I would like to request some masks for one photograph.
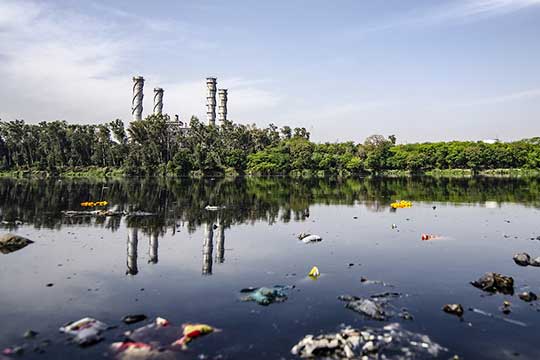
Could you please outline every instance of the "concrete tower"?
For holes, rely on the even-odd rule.
[[[162,88],[156,87],[158,88],[154,88],[154,106],[153,111],[154,115],[160,115],[162,114],[163,104],[163,97],[164,91]]]
[[[216,113],[216,97],[217,79],[211,77],[206,79],[207,89],[207,119],[209,125],[215,125]]]
[[[218,121],[223,122],[227,120],[227,108],[228,94],[228,90],[226,89],[219,89],[218,92],[219,105],[218,108]]]
[[[143,95],[144,79],[142,76],[133,77],[133,83],[134,81],[133,87],[132,110],[132,120],[142,120],[143,104]]]

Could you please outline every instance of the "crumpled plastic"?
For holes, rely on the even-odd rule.
[[[370,328],[356,329],[349,327],[344,328],[340,332],[315,336],[311,335],[306,336],[292,348],[291,353],[302,358],[319,359],[383,359],[394,360],[427,359],[435,358],[449,350],[434,342],[426,335],[415,333],[402,329],[398,323],[393,323],[381,328]]]
[[[339,300],[346,302],[345,307],[368,317],[376,320],[383,321],[387,319],[389,315],[385,310],[383,306],[387,303],[383,300],[374,299],[374,300],[347,295],[343,295],[338,297]]]
[[[183,337],[176,341],[171,345],[175,346],[179,345],[184,347],[195,338],[203,336],[212,333],[214,330],[214,328],[208,325],[204,324],[191,324],[183,324]]]
[[[87,346],[92,345],[102,340],[101,332],[108,329],[108,325],[98,320],[88,317],[69,323],[60,328],[60,331],[70,335],[74,336],[73,341],[82,346]]]
[[[33,243],[33,241],[24,237],[9,233],[0,236],[0,253],[6,254],[22,249],[28,245]]]
[[[304,243],[318,242],[322,241],[322,237],[318,235],[307,233],[306,233],[303,232],[298,235],[298,239],[302,241]]]
[[[308,277],[309,277],[314,280],[318,279],[320,276],[320,272],[317,266],[313,266],[309,273],[308,272]]]
[[[287,299],[287,295],[286,291],[294,287],[290,286],[277,285],[271,288],[266,287],[254,288],[246,288],[241,290],[241,293],[245,293],[247,294],[240,299],[243,301],[253,301],[261,305],[266,306],[271,304],[275,302],[283,302]]]

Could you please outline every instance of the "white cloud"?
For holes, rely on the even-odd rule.
[[[529,100],[540,97],[540,89],[530,89],[528,90],[496,96],[488,97],[481,98],[460,104],[456,105],[459,107],[465,107],[483,105],[490,105],[504,103]]]
[[[132,76],[140,73],[135,67],[145,65],[136,61],[134,65],[125,66],[126,61],[136,59],[142,49],[150,49],[153,32],[167,33],[170,37],[162,36],[163,41],[174,41],[187,47],[194,46],[199,42],[187,25],[174,26],[174,32],[168,33],[171,29],[167,20],[144,19],[145,38],[133,39],[121,26],[127,22],[92,17],[41,2],[1,0],[0,5],[0,76],[2,80],[0,116],[3,120],[24,119],[30,122],[59,119],[80,123],[104,122],[119,117],[126,121],[130,119]],[[167,75],[146,73],[144,114],[149,114],[152,110],[153,87],[158,86],[165,88],[165,112],[180,113],[185,119],[193,113],[204,120],[206,87],[204,77],[199,81],[173,82],[162,81]],[[230,114],[242,116],[259,107],[276,105],[277,98],[254,83],[241,79],[231,79]],[[114,18],[134,18],[139,16],[111,8],[100,7],[100,10],[107,12]],[[208,42],[201,40],[201,49],[209,48]],[[228,84],[225,78],[222,84]]]

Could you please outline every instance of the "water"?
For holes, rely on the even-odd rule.
[[[356,327],[385,325],[348,310],[336,297],[343,294],[365,296],[384,291],[398,291],[404,296],[391,302],[396,309],[406,308],[415,317],[412,321],[393,316],[407,330],[428,334],[431,339],[450,349],[443,359],[455,354],[471,359],[540,359],[536,333],[540,327],[540,305],[524,303],[516,296],[486,294],[468,284],[490,270],[514,277],[516,291],[529,290],[540,294],[540,268],[515,266],[511,256],[521,250],[540,257],[540,241],[529,240],[539,235],[540,179],[469,179],[395,178],[336,181],[269,179],[178,181],[138,180],[108,182],[0,180],[0,215],[4,229],[28,237],[36,242],[12,254],[0,255],[0,348],[48,339],[52,342],[41,355],[28,348],[22,358],[99,358],[107,355],[108,344],[121,338],[122,332],[145,323],[127,326],[119,320],[126,314],[143,313],[150,318],[161,316],[179,325],[185,322],[204,322],[223,330],[192,342],[188,351],[178,354],[179,358],[196,358],[202,354],[210,358],[241,359],[268,359],[293,358],[289,350],[306,334],[335,332],[342,323]],[[105,333],[106,340],[84,350],[70,343],[57,331],[61,324],[89,316],[119,327]],[[265,307],[240,301],[240,289],[250,286],[272,286],[278,284],[295,286],[286,302]],[[111,209],[152,212],[156,216],[134,217],[64,217],[63,210],[81,210],[80,201],[107,200]],[[526,324],[522,326],[466,311],[463,320],[440,311],[445,303],[459,303]],[[302,231],[322,235],[323,242],[303,245],[295,236]],[[389,204],[395,199],[413,200],[413,208],[391,211]],[[360,283],[361,276],[395,285],[391,288]],[[305,277],[314,264],[323,274],[316,282]],[[29,328],[40,333],[35,341],[24,340],[22,334]],[[499,309],[505,299],[512,303],[512,313],[504,316]],[[439,240],[421,241],[421,233],[441,235]],[[205,205],[227,206],[221,211],[206,211]]]

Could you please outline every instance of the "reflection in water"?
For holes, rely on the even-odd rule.
[[[130,229],[127,242],[127,269],[126,274],[132,275],[136,275],[138,273],[137,258],[138,234],[138,228],[135,227]]]
[[[158,239],[158,234],[157,232],[153,232],[150,236],[149,249],[149,258],[148,263],[157,264],[158,262],[158,248],[159,244]]]
[[[219,264],[220,264],[224,262],[225,249],[224,250],[225,242],[225,229],[222,223],[218,219],[217,232],[216,254],[216,256],[215,261]]]
[[[207,222],[204,226],[204,230],[203,253],[203,258],[202,275],[212,275],[212,263],[213,241],[213,224]]]

